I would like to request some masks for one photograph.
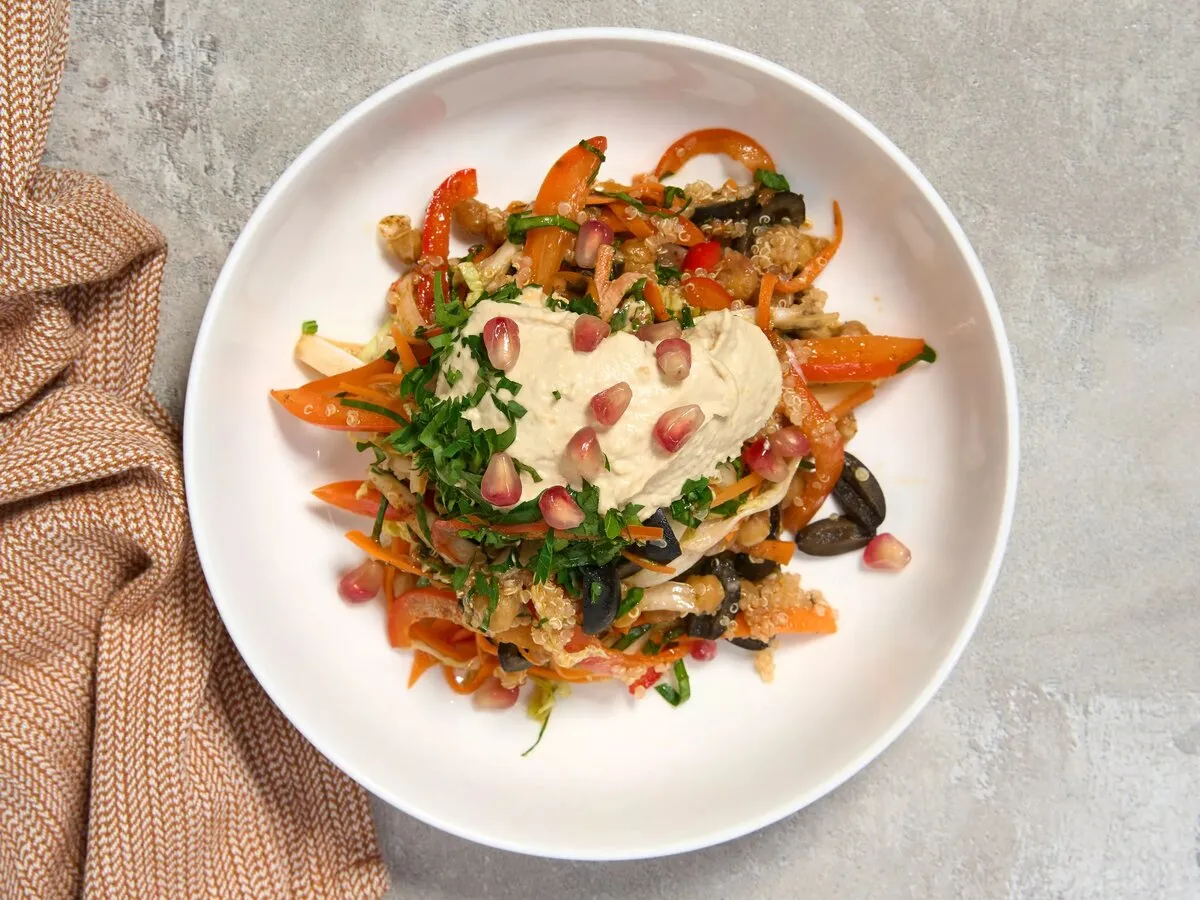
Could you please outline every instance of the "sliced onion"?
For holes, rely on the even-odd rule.
[[[704,413],[698,405],[691,404],[669,410],[661,415],[654,428],[654,436],[662,448],[670,453],[675,453],[684,445],[699,428],[705,419]]]
[[[582,510],[564,487],[560,486],[552,486],[541,494],[538,501],[539,508],[546,522],[551,528],[559,530],[568,530],[576,527],[583,522],[585,516]]]
[[[632,397],[632,390],[628,383],[623,382],[618,383],[594,395],[589,403],[592,414],[600,425],[610,426],[615,424],[621,417],[628,407]]]
[[[670,319],[663,322],[641,326],[636,333],[637,337],[641,340],[652,343],[682,336],[682,328],[678,320]]]
[[[517,702],[520,691],[519,687],[509,688],[504,688],[495,676],[487,679],[474,693],[472,699],[475,707],[481,709],[501,710],[513,707]]]
[[[786,461],[780,454],[776,452],[769,438],[760,438],[743,447],[742,459],[752,471],[770,481],[778,483],[782,481],[787,477],[789,469]]]
[[[691,344],[681,338],[669,338],[659,343],[655,349],[657,365],[666,380],[670,383],[678,383],[685,379],[690,373],[692,358]]]
[[[349,603],[362,603],[370,600],[378,595],[382,587],[384,575],[384,565],[378,561],[369,559],[342,575],[339,583],[338,590],[341,597]]]
[[[575,261],[577,266],[581,268],[593,268],[596,264],[598,252],[601,245],[611,245],[614,240],[614,234],[612,228],[606,223],[598,219],[592,219],[582,224],[577,235],[575,249]]]
[[[891,533],[882,533],[873,538],[867,545],[864,551],[864,562],[869,568],[888,571],[898,571],[904,569],[911,560],[911,551]]]
[[[770,443],[775,452],[786,459],[802,457],[809,453],[809,441],[798,426],[790,426],[780,429],[770,435]]]
[[[520,501],[522,490],[520,478],[511,456],[503,451],[492,455],[482,479],[480,492],[484,500],[496,507],[503,508],[511,507]]]
[[[692,585],[675,581],[668,581],[646,589],[642,600],[638,607],[640,612],[661,611],[670,611],[685,614],[695,612],[696,591]]]
[[[574,434],[565,448],[562,468],[569,480],[582,479],[592,483],[603,469],[604,463],[604,455],[601,449],[595,429],[587,425]]]
[[[507,372],[515,365],[520,353],[520,342],[518,324],[512,319],[505,316],[497,316],[487,321],[482,330],[482,336],[489,360],[496,369]]]
[[[593,352],[611,332],[610,324],[597,317],[585,314],[580,316],[575,322],[573,330],[573,346],[576,351],[583,352]]]

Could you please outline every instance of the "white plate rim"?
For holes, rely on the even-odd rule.
[[[756,70],[810,96],[853,125],[880,148],[904,171],[945,224],[981,295],[996,344],[1004,390],[1007,435],[1004,494],[996,538],[982,583],[955,643],[926,686],[879,737],[832,776],[807,791],[785,799],[766,812],[689,839],[662,844],[645,852],[549,854],[448,822],[415,807],[349,765],[294,716],[285,699],[285,689],[241,651],[245,638],[232,607],[224,604],[217,591],[209,590],[230,638],[260,685],[293,726],[325,757],[369,792],[422,822],[463,839],[502,850],[549,858],[608,861],[655,858],[698,850],[742,837],[794,814],[842,785],[873,761],[908,728],[948,678],[975,631],[997,581],[1011,531],[1016,501],[1019,464],[1019,424],[1016,382],[1010,346],[996,299],[978,258],[956,217],[917,166],[871,122],[825,89],[789,69],[744,50],[699,37],[657,30],[620,27],[584,27],[537,32],[504,38],[469,48],[432,62],[384,86],[339,117],[299,154],[263,197],[243,227],[216,280],[198,332],[188,376],[184,413],[182,447],[185,489],[190,515],[197,428],[193,405],[186,402],[194,385],[204,378],[208,341],[230,280],[254,233],[277,200],[309,163],[354,122],[398,94],[458,66],[516,49],[556,43],[611,41],[666,44],[723,58]],[[210,571],[211,544],[204,523],[191,518],[192,530],[202,569]]]

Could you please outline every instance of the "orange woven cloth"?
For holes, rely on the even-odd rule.
[[[101,182],[84,174],[43,170],[38,165],[66,55],[68,2],[3,0],[0,4],[0,895],[7,897],[378,896],[387,886],[365,794],[316,752],[287,722],[253,679],[226,634],[207,593],[188,528],[177,430],[146,390],[156,338],[158,292],[166,255],[165,239]]]

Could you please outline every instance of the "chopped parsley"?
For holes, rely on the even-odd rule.
[[[657,281],[660,285],[673,282],[677,283],[681,282],[682,278],[683,272],[677,268],[656,264],[655,271]]]
[[[713,496],[708,479],[704,477],[698,477],[684,483],[681,497],[673,502],[670,506],[671,516],[677,521],[689,527],[698,527],[707,515]]]
[[[664,190],[664,205],[668,208],[672,207],[675,199],[682,198],[685,202],[685,207],[690,204],[690,200],[687,196],[682,188],[675,186],[666,186]]]
[[[557,390],[552,390],[552,396],[556,402],[557,401],[561,400],[562,396],[561,392]]]
[[[579,223],[573,220],[557,214],[547,215],[537,215],[514,213],[507,218],[506,227],[509,240],[515,243],[524,240],[527,230],[544,227],[558,227],[571,232],[578,232],[580,228]]]
[[[372,532],[372,539],[377,542],[380,540],[386,513],[389,506],[389,502],[386,496],[381,497]]]
[[[637,587],[629,588],[625,597],[618,609],[615,619],[619,619],[631,612],[642,600],[644,596],[644,589]]]
[[[652,625],[648,624],[644,624],[631,629],[614,643],[610,648],[619,651],[624,651],[651,629]]]
[[[307,320],[302,323],[301,328],[302,334],[307,335],[313,335],[317,333],[318,329],[318,323],[314,320]]]
[[[675,664],[673,670],[678,685],[678,689],[665,684],[656,685],[656,691],[671,705],[676,707],[687,701],[691,697],[690,679],[684,662],[681,658]]]
[[[578,297],[574,297],[566,300],[552,295],[546,297],[545,306],[550,309],[565,310],[581,315],[598,315],[598,307],[594,299],[589,294]]]
[[[530,476],[534,483],[539,483],[543,480],[537,470],[515,458],[512,459],[515,467],[518,472],[524,472]]]
[[[790,186],[785,176],[777,172],[760,168],[755,171],[754,176],[755,181],[767,188],[776,191],[790,191]]]
[[[447,368],[444,372],[448,385],[452,386],[459,382],[463,376],[462,372],[453,368]]]
[[[622,305],[611,317],[609,323],[612,332],[616,332],[622,330],[628,322],[629,314],[629,310],[626,305]]]

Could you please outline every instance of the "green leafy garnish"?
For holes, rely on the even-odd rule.
[[[690,681],[684,661],[680,659],[675,664],[673,670],[678,686],[678,690],[666,684],[656,685],[656,691],[671,705],[676,707],[688,700],[691,696]]]
[[[741,496],[734,498],[716,506],[712,506],[709,513],[724,517],[729,517],[735,515],[740,508],[749,497],[750,492],[746,492]]]
[[[672,207],[675,199],[682,198],[685,200],[685,207],[690,204],[690,200],[687,196],[682,188],[675,186],[666,186],[664,190],[664,206],[668,208]]]
[[[524,472],[530,475],[531,479],[536,483],[539,483],[543,480],[537,470],[530,466],[514,458],[512,459],[515,467],[518,472]]]
[[[379,507],[376,516],[372,532],[372,539],[377,542],[380,540],[386,512],[389,506],[389,502],[386,496],[381,496]]]
[[[594,299],[589,295],[585,295],[564,300],[554,296],[547,296],[545,304],[547,308],[552,309],[566,310],[581,315],[598,315],[599,310]]]
[[[573,220],[557,214],[549,215],[535,215],[515,213],[509,216],[506,224],[509,240],[515,243],[523,240],[527,231],[534,228],[547,227],[558,227],[571,232],[579,232],[580,224]]]
[[[790,191],[790,186],[785,176],[779,173],[760,168],[755,171],[754,176],[754,180],[769,189],[776,191]]]
[[[631,629],[613,644],[611,649],[619,651],[623,651],[629,648],[634,642],[640,638],[650,630],[652,626],[648,623]]]
[[[463,373],[457,369],[451,368],[447,368],[444,374],[446,378],[448,385],[453,386],[463,377]]]
[[[690,200],[679,210],[668,212],[648,208],[645,203],[631,196],[627,191],[609,191],[597,190],[596,194],[621,200],[643,214],[659,218],[677,218],[690,206]]]
[[[344,406],[363,410],[382,415],[393,420],[400,424],[407,424],[407,420],[401,415],[394,411],[370,402],[347,397],[338,397],[339,403]]]
[[[660,285],[672,282],[681,283],[683,272],[676,268],[659,264],[656,263],[655,272],[657,281]]]
[[[581,140],[578,145],[593,154],[603,163],[606,159],[605,154],[587,140]]]
[[[552,396],[555,401],[560,401],[562,397],[561,392],[557,390],[552,390]]]
[[[564,683],[555,683],[535,676],[530,678],[534,687],[527,706],[527,713],[530,718],[541,723],[535,742],[521,754],[524,758],[539,745],[545,732],[557,699],[570,693],[569,686]]]
[[[679,311],[679,319],[681,327],[685,329],[694,327],[695,323],[693,312],[691,306],[685,303],[681,307]]]
[[[611,331],[616,332],[622,330],[627,323],[629,315],[629,310],[627,306],[623,305],[611,316],[609,323]]]
[[[312,335],[317,333],[318,329],[318,323],[314,320],[307,320],[302,323],[301,330],[303,335]]]
[[[637,587],[630,587],[617,612],[615,619],[619,619],[626,615],[634,609],[640,603],[644,596],[644,589]]]
[[[902,372],[922,361],[932,364],[937,361],[937,353],[929,344],[925,344],[920,354],[908,361],[898,367],[897,373]]]
[[[676,520],[689,527],[698,527],[708,513],[713,496],[708,479],[704,477],[699,477],[685,482],[681,497],[670,505],[671,516]]]

